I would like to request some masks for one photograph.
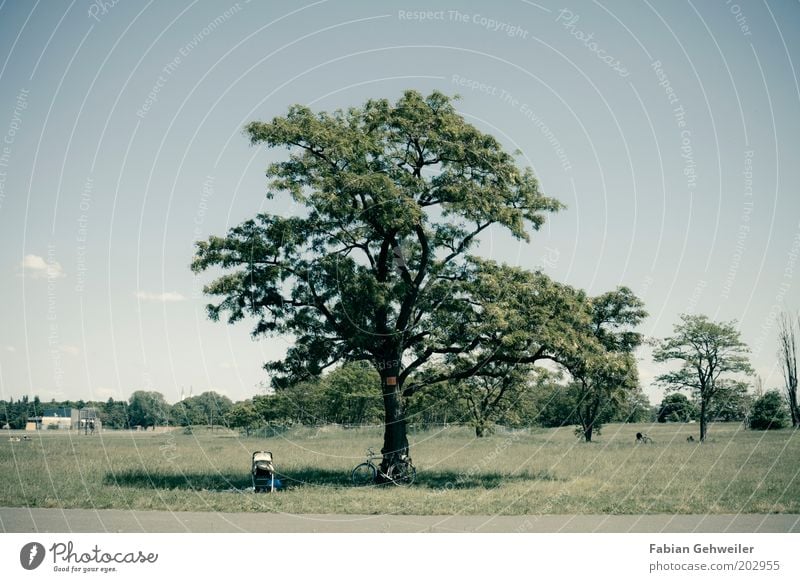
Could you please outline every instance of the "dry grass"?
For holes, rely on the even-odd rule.
[[[340,428],[298,429],[271,439],[244,438],[231,433],[161,434],[110,432],[92,437],[42,432],[28,442],[0,442],[0,506],[270,512],[376,514],[499,514],[800,513],[800,433],[790,430],[763,432],[743,430],[740,425],[713,424],[709,443],[687,443],[685,437],[698,431],[696,425],[609,425],[594,444],[577,443],[571,428],[507,432],[479,440],[465,427],[411,433],[412,455],[418,470],[418,482],[408,490],[391,486],[355,488],[349,484],[350,469],[363,459],[367,445],[380,449],[380,429],[346,430]],[[287,489],[273,495],[251,493],[249,470],[252,451],[271,449]],[[633,443],[636,431],[648,432],[655,442],[646,446]]]

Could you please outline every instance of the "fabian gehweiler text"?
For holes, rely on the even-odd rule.
[[[655,544],[651,543],[649,546],[650,553],[665,554],[681,554],[685,553],[704,554],[752,554],[754,550],[754,546],[745,546],[742,544],[738,544],[723,546],[718,546],[711,544],[702,544],[698,543],[693,546],[680,546],[672,544]]]

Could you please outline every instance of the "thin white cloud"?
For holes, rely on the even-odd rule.
[[[43,257],[32,254],[28,254],[24,258],[21,264],[24,275],[34,279],[49,279],[62,278],[66,276],[60,264],[56,261],[46,261]]]
[[[154,293],[143,291],[137,291],[136,296],[139,300],[167,303],[165,302],[178,302],[183,301],[186,299],[182,294],[175,292]]]
[[[14,353],[16,352],[16,348],[15,347],[10,345],[6,345],[5,347],[4,345],[4,350],[10,353]]]

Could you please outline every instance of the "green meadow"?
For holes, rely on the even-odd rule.
[[[757,432],[732,424],[711,424],[708,443],[687,443],[687,435],[697,436],[697,424],[607,425],[595,443],[578,442],[571,427],[500,432],[477,440],[472,429],[455,427],[410,432],[411,454],[418,471],[417,482],[407,489],[392,485],[355,487],[350,484],[350,470],[364,459],[367,446],[378,450],[382,441],[380,428],[346,429],[340,427],[298,428],[267,438],[198,429],[187,435],[180,429],[164,433],[109,431],[93,436],[44,430],[27,441],[11,442],[5,432],[0,447],[0,506],[140,510],[430,515],[609,514],[800,513],[800,432],[789,430]],[[271,450],[285,489],[273,494],[256,494],[249,490],[251,455],[255,450]],[[636,445],[636,431],[647,432],[654,442]]]

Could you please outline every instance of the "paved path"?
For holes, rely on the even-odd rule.
[[[777,533],[800,532],[800,515],[677,515],[613,516],[591,515],[501,516],[303,515],[260,513],[234,513],[186,512],[25,508],[0,508],[0,532],[90,532],[162,533],[181,532],[209,533],[242,532],[441,532],[540,532],[671,533],[712,532],[745,533],[768,532]]]

